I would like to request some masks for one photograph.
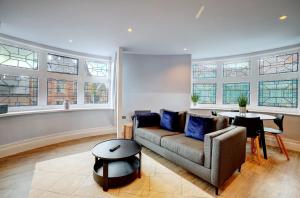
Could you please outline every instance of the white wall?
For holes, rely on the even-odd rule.
[[[42,113],[32,114],[17,116],[4,117],[0,117],[0,145],[7,144],[23,140],[51,135],[58,133],[88,129],[94,128],[109,127],[113,127],[113,110],[82,110],[78,111],[67,111],[51,113]]]
[[[140,110],[147,109],[158,112],[160,108],[165,108],[175,110],[186,110],[190,107],[191,61],[191,55],[152,55],[130,54],[124,54],[123,59],[123,115],[126,115],[128,120],[134,110]]]

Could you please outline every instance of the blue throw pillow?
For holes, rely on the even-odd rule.
[[[157,113],[142,113],[137,115],[136,114],[136,118],[138,122],[137,125],[138,128],[143,127],[159,126],[160,122],[160,115]]]
[[[196,116],[194,116],[190,115],[188,121],[187,126],[185,129],[185,136],[200,140],[202,140],[203,142],[205,134],[208,133],[212,132],[213,126],[213,119],[211,118],[207,118]]]
[[[178,112],[174,112],[165,110],[163,110],[160,123],[161,128],[171,131],[176,131],[178,127]]]

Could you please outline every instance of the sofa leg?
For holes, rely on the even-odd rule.
[[[217,187],[215,187],[215,194],[218,195],[219,188]]]

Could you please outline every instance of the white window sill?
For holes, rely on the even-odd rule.
[[[263,113],[278,114],[282,114],[296,116],[300,116],[300,110],[297,108],[285,108],[267,107],[251,106],[247,106],[247,110],[251,112]],[[211,110],[226,111],[237,110],[239,109],[237,105],[225,106],[217,105],[213,104],[215,105],[195,105],[197,106],[191,105],[190,108],[192,110]]]
[[[12,112],[10,109],[8,113],[6,113],[0,114],[0,118],[3,117],[19,116],[23,115],[40,114],[52,113],[65,112],[84,111],[103,110],[113,110],[113,108],[112,107],[98,106],[99,105],[91,106],[93,105],[85,106],[71,106],[70,109],[66,110],[65,110],[63,106],[58,106],[54,105],[56,106],[48,106],[45,108],[38,107],[34,109],[24,108],[17,110],[16,109],[18,108],[14,108]]]

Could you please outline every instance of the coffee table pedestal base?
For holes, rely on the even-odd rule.
[[[94,179],[98,184],[102,186],[104,191],[106,191],[110,188],[114,188],[120,186],[130,183],[138,177],[140,177],[140,167],[141,163],[140,159],[134,156],[132,157],[127,159],[114,161],[107,161],[100,159],[96,157],[95,160],[93,175]]]

